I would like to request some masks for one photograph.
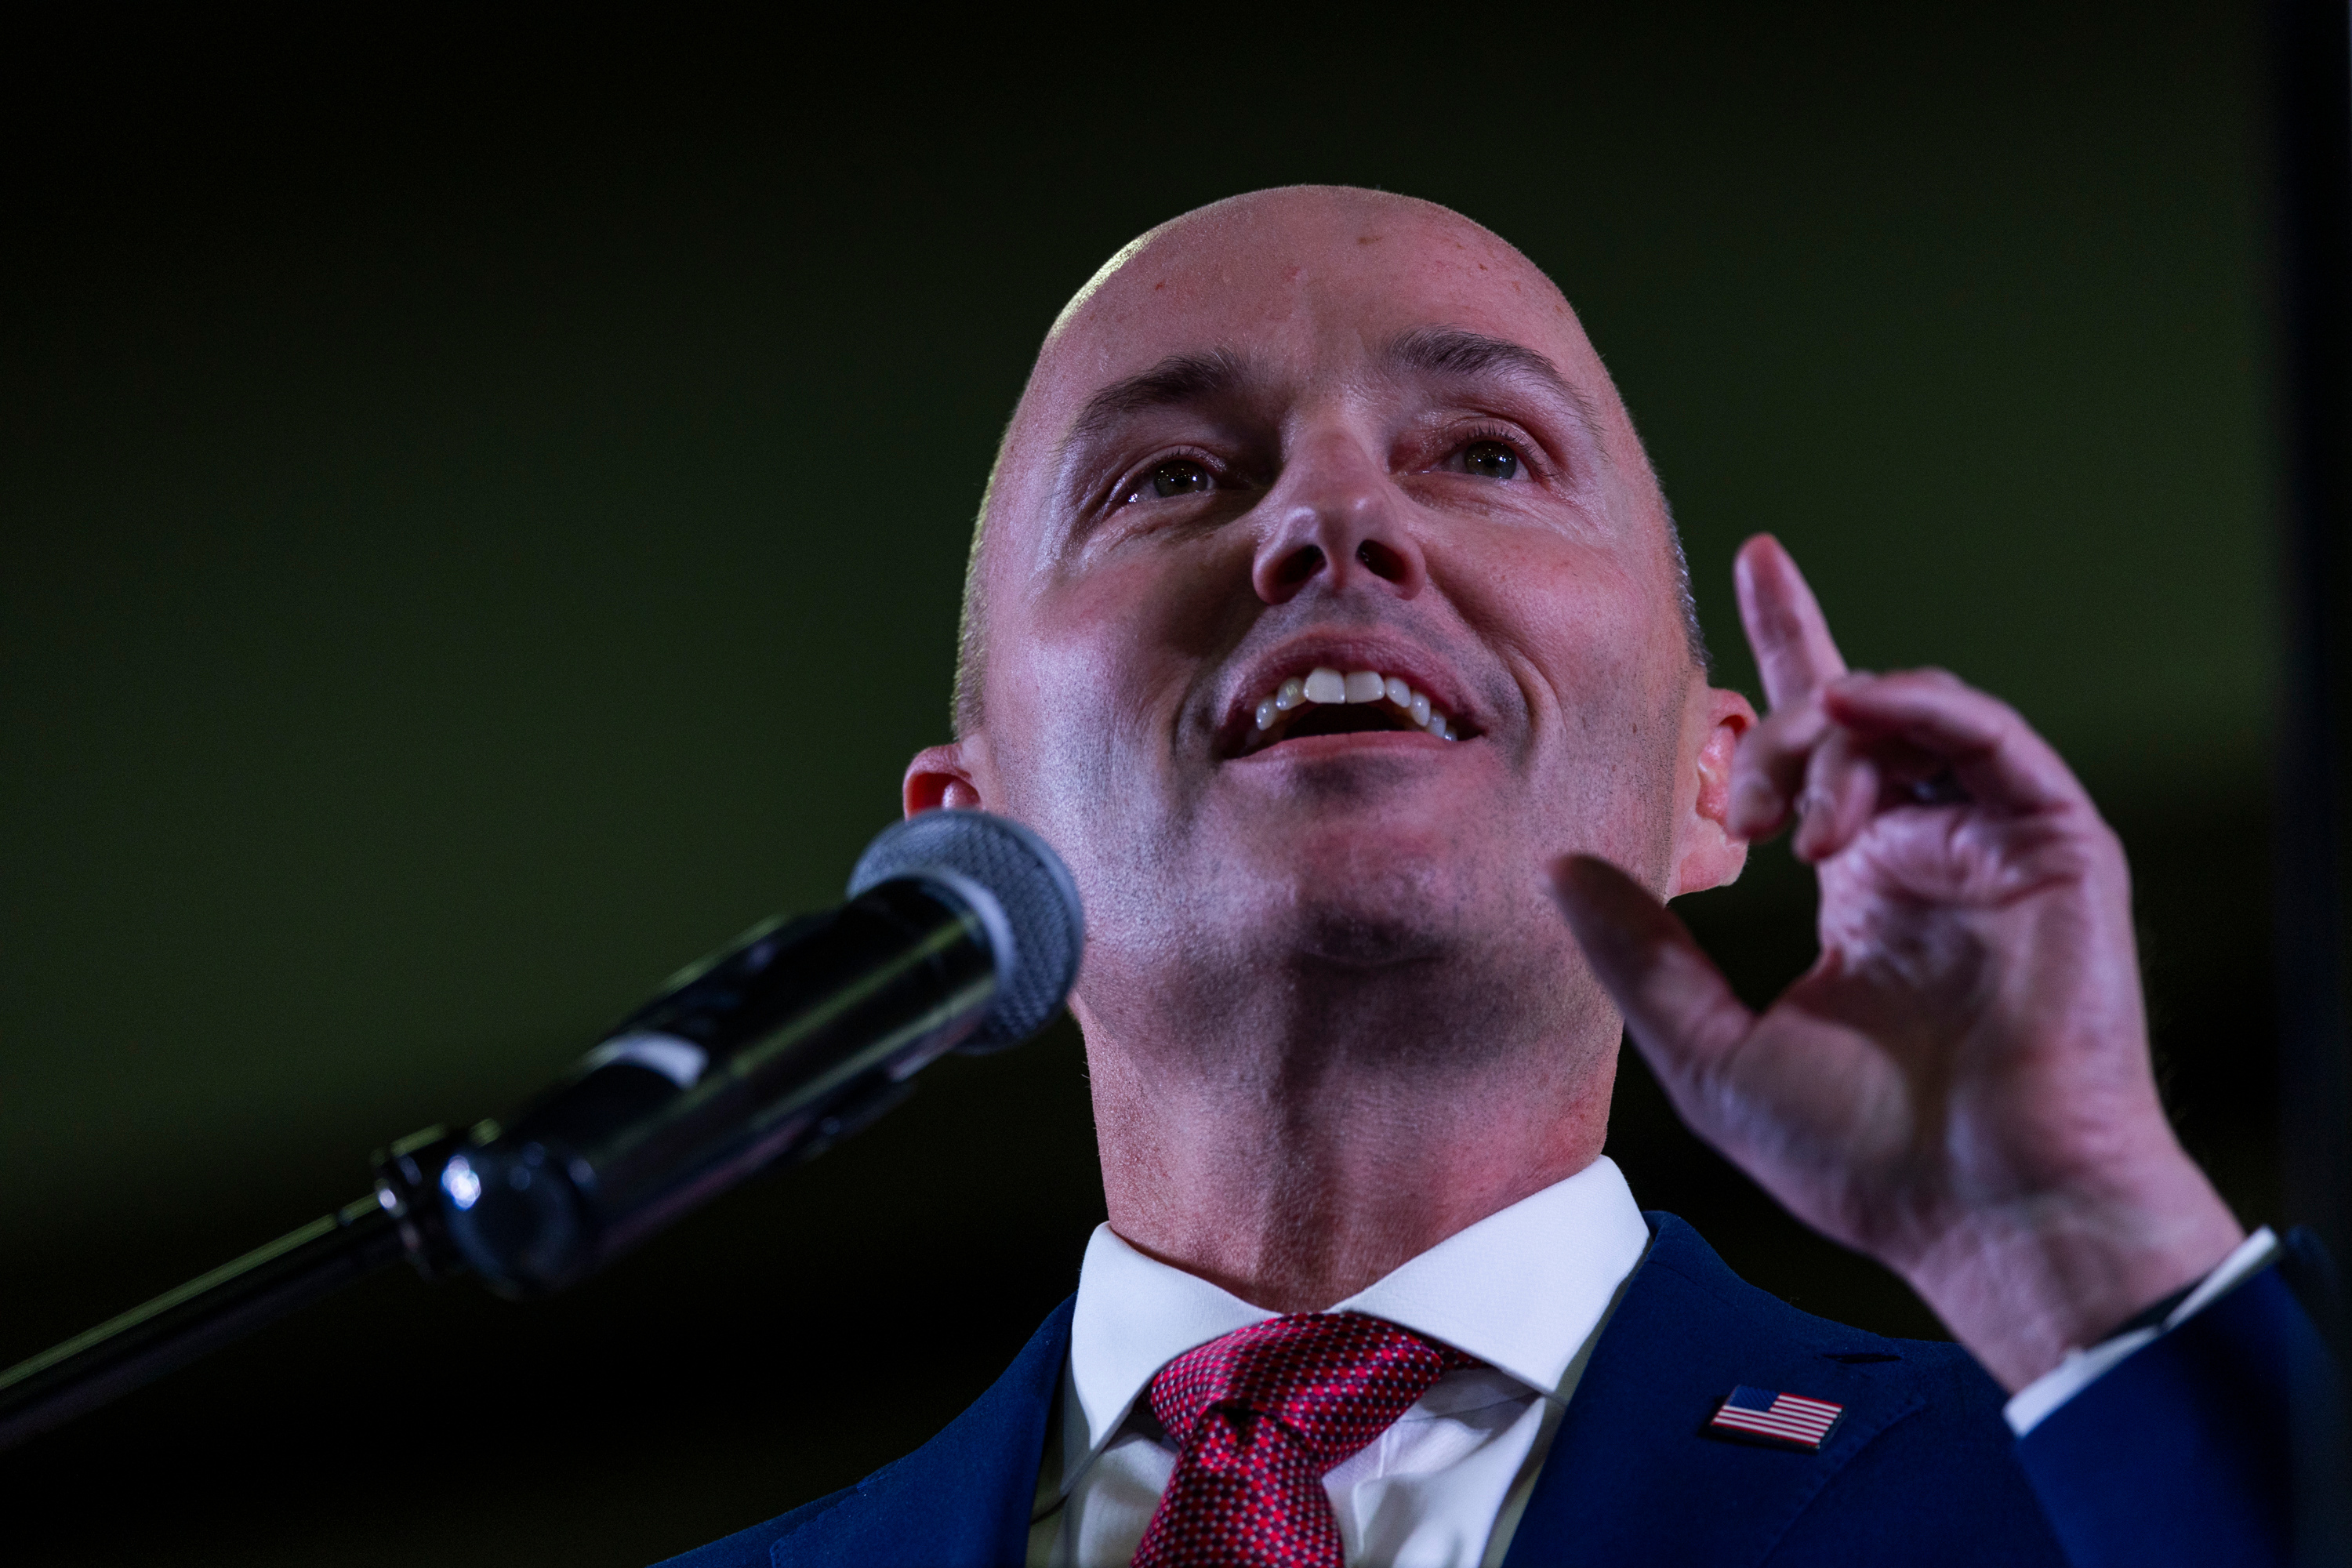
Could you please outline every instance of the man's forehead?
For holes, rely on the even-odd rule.
[[[1451,330],[1525,346],[1580,383],[1597,366],[1572,312],[1551,282],[1506,242],[1444,208],[1372,192],[1267,192],[1188,215],[1127,248],[1074,300],[1050,335],[1031,392],[1049,423],[1062,423],[1098,387],[1174,357],[1244,353],[1259,364],[1306,374],[1319,367],[1344,372],[1351,362],[1394,358],[1393,346],[1417,333]]]

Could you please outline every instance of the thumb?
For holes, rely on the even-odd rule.
[[[1630,1034],[1686,1120],[1693,1115],[1696,1083],[1714,1074],[1746,1038],[1756,1019],[1682,923],[1643,887],[1606,860],[1584,855],[1564,856],[1550,868],[1555,897],[1593,970],[1623,1016]]]

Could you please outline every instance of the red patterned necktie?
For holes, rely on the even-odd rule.
[[[1475,1359],[1381,1320],[1351,1312],[1285,1316],[1232,1333],[1176,1358],[1156,1375],[1149,1389],[1150,1407],[1181,1455],[1132,1562],[1134,1568],[1344,1568],[1341,1535],[1322,1481],[1326,1473],[1372,1442],[1448,1371],[1479,1365]]]

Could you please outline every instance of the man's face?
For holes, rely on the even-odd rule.
[[[1208,209],[1156,234],[1098,280],[1055,328],[1017,418],[992,500],[984,581],[988,632],[982,726],[961,751],[983,803],[1037,826],[1069,860],[1089,907],[1089,952],[1081,1011],[1168,968],[1220,970],[1228,986],[1320,967],[1492,984],[1583,973],[1546,897],[1544,866],[1570,848],[1601,853],[1665,893],[1691,878],[1676,822],[1688,816],[1705,726],[1688,719],[1697,679],[1681,621],[1661,505],[1619,401],[1563,298],[1515,250],[1442,209],[1365,193],[1275,192]],[[1454,738],[1416,721],[1418,696]]]

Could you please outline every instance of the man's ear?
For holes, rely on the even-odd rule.
[[[1677,856],[1669,897],[1726,885],[1736,879],[1743,868],[1748,846],[1746,840],[1732,836],[1727,826],[1732,766],[1739,739],[1758,722],[1748,700],[1736,691],[1706,686],[1694,704],[1694,720],[1704,728],[1688,766],[1696,775],[1689,805],[1677,825]],[[1690,790],[1693,781],[1686,775],[1682,787]]]
[[[943,807],[961,809],[982,808],[984,804],[966,753],[967,742],[960,742],[924,749],[911,761],[902,782],[903,813],[909,817],[921,812]]]

